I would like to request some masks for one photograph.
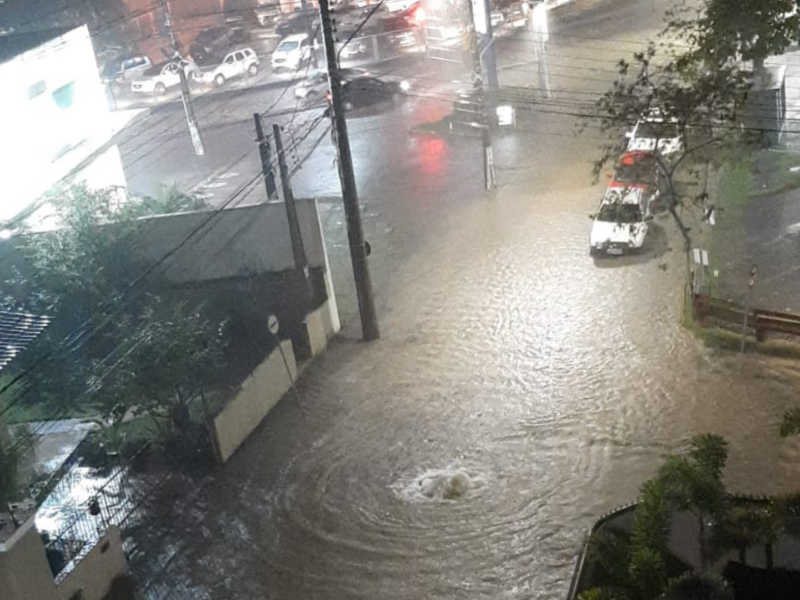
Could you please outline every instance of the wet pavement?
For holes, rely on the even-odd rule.
[[[383,337],[370,345],[359,342],[346,250],[333,147],[323,142],[294,178],[295,194],[320,196],[336,291],[349,326],[299,382],[298,397],[287,397],[228,464],[213,476],[179,486],[152,527],[134,532],[134,572],[141,573],[147,598],[230,600],[277,599],[564,598],[585,531],[605,511],[635,499],[639,485],[656,470],[664,454],[682,447],[694,433],[709,431],[726,436],[731,444],[727,483],[736,492],[776,493],[794,490],[800,473],[800,443],[779,439],[775,427],[783,411],[797,402],[792,381],[768,376],[758,359],[739,360],[710,354],[679,325],[683,296],[683,256],[671,221],[657,220],[642,256],[594,261],[588,255],[589,219],[603,192],[589,180],[599,141],[595,133],[574,134],[577,113],[611,78],[616,60],[657,29],[659,1],[610,1],[553,34],[550,71],[553,97],[523,129],[494,138],[500,188],[483,192],[479,140],[409,134],[409,125],[443,115],[452,98],[433,87],[387,113],[351,118],[350,126]]]

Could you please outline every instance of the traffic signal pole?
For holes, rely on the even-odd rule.
[[[341,79],[334,40],[328,0],[319,0],[320,23],[323,36],[331,98],[330,111],[334,135],[338,151],[338,161],[339,173],[347,224],[348,236],[353,271],[358,301],[363,340],[368,341],[378,339],[380,335],[367,254],[367,246],[364,240],[359,201],[344,109]]]

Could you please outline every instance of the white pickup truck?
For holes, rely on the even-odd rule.
[[[203,67],[196,76],[196,79],[205,83],[212,83],[217,87],[221,86],[228,80],[239,76],[246,75],[254,76],[258,73],[260,62],[254,50],[250,48],[245,48],[233,51],[227,54],[220,64],[212,67]]]
[[[197,65],[193,62],[183,60],[179,61],[172,61],[161,65],[157,65],[146,71],[141,78],[131,83],[131,91],[135,93],[144,94],[152,94],[158,96],[164,95],[170,88],[174,88],[180,86],[180,76],[179,71],[182,67],[188,81],[191,80],[198,71]]]

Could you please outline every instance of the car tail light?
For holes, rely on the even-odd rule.
[[[332,102],[332,98],[331,93],[329,90],[325,95],[325,101],[330,104]]]

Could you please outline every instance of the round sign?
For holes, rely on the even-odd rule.
[[[269,331],[274,335],[278,334],[279,328],[279,322],[277,318],[274,314],[270,314],[267,323]]]

